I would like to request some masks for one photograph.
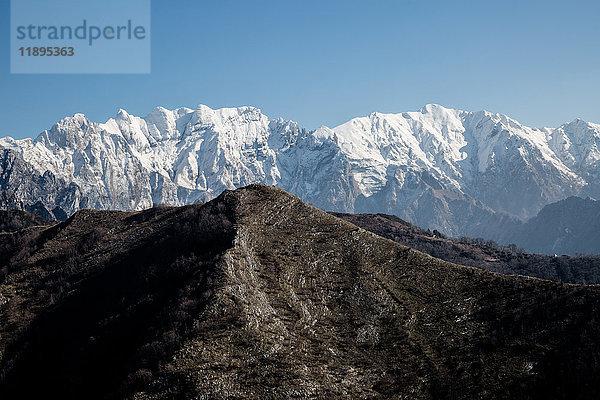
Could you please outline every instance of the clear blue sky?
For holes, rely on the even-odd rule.
[[[292,119],[311,129],[324,125],[333,126],[374,111],[397,112],[416,110],[428,102],[470,110],[486,109],[507,114],[526,124],[536,126],[555,126],[578,117],[600,123],[600,1],[527,1],[369,0],[236,1],[220,0],[182,1],[152,0],[152,73],[148,75],[11,75],[9,55],[9,1],[0,0],[0,136],[33,137],[63,117],[82,111],[93,120],[104,122],[122,108],[142,117],[159,104],[168,108],[206,104],[211,107],[254,105],[270,116]]]

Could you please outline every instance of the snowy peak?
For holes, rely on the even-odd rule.
[[[293,121],[267,118],[260,109],[250,106],[214,109],[202,104],[194,108],[181,107],[173,110],[157,107],[144,117],[137,117],[120,108],[114,117],[103,123],[91,122],[83,113],[65,118],[33,140],[0,139],[0,146],[9,149],[41,176],[53,177],[65,183],[61,192],[48,186],[37,192],[47,195],[20,199],[24,205],[41,201],[51,209],[57,205],[70,214],[81,208],[142,209],[157,203],[180,205],[213,198],[224,190],[257,183],[279,186],[324,209],[342,211],[385,212],[399,215],[421,226],[443,229],[450,234],[463,234],[496,211],[526,218],[535,214],[545,205],[572,195],[600,197],[600,129],[600,125],[577,120],[555,129],[536,129],[527,127],[505,115],[486,111],[468,112],[428,103],[418,111],[398,113],[374,113],[353,119],[334,128],[324,127],[309,133]],[[32,177],[18,176],[2,190],[18,190],[19,182]]]
[[[117,120],[129,120],[130,118],[130,116],[125,109],[119,109],[115,118]]]
[[[432,121],[446,121],[450,119],[456,118],[464,112],[459,110],[444,107],[440,105],[436,104],[427,104],[419,110],[419,113],[423,115],[424,119]],[[418,113],[406,113],[410,115],[414,115]]]
[[[576,142],[581,143],[587,140],[591,142],[596,140],[600,138],[600,125],[584,121],[585,120],[577,119],[567,124],[564,124],[556,130],[564,132],[570,139]]]
[[[53,126],[51,129],[43,132],[36,138],[36,142],[43,142],[49,146],[57,146],[63,148],[77,147],[87,134],[94,132],[89,130],[93,125],[89,119],[84,114],[78,113],[73,116],[64,118]]]
[[[204,105],[200,105],[194,110],[183,107],[171,111],[161,107],[157,107],[149,114],[143,118],[147,125],[150,136],[159,141],[163,140],[180,139],[184,136],[211,129],[216,132],[225,133],[231,130],[236,130],[240,126],[247,126],[253,123],[261,125],[268,125],[269,120],[259,109],[252,107],[226,108],[214,110]]]
[[[549,143],[552,149],[563,162],[577,173],[586,176],[598,176],[598,170],[600,166],[600,125],[584,121],[579,118],[567,124],[565,124],[554,130],[550,130]]]

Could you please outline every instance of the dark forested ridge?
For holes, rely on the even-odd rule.
[[[32,213],[20,210],[0,210],[0,232],[13,232],[35,226],[47,226],[52,224],[52,222]]]
[[[36,226],[0,236],[0,398],[124,398],[147,399],[313,398],[510,399],[588,399],[600,396],[600,288],[503,275],[448,263],[380,237],[308,205],[281,190],[255,185],[227,193],[206,204],[176,208],[156,208],[140,212],[80,211],[65,222],[49,227]]]
[[[436,231],[427,231],[410,224],[395,216],[380,214],[354,214],[332,213],[334,215],[378,235],[418,250],[440,259],[458,264],[471,266],[505,274],[516,274],[571,283],[584,284],[600,284],[600,255],[583,255],[574,257],[566,255],[549,255],[535,254],[519,249],[515,245],[501,246],[489,240],[464,238],[456,239],[448,238]]]

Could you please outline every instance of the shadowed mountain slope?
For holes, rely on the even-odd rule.
[[[574,257],[565,255],[557,256],[534,254],[517,249],[515,245],[501,246],[489,240],[464,238],[456,239],[448,238],[436,231],[427,231],[413,225],[393,215],[377,214],[354,214],[332,213],[332,215],[343,219],[371,232],[401,244],[418,250],[440,259],[462,265],[471,266],[505,274],[515,274],[579,284],[600,284],[600,255]],[[547,230],[535,233],[531,228],[532,224],[528,223],[523,226],[529,227],[530,242],[534,240],[535,235],[552,235],[553,231]]]
[[[447,263],[375,235],[310,206],[279,189],[256,185],[227,192],[205,205],[176,208],[157,208],[135,213],[96,211],[81,211],[65,222],[47,229],[37,228],[0,236],[0,255],[4,273],[0,286],[0,397],[125,398],[147,399],[198,398],[458,398],[591,398],[599,394],[600,289],[504,275]]]
[[[53,222],[45,219],[35,214],[19,210],[0,210],[0,232],[14,232],[23,229],[35,226],[47,226],[53,224]]]
[[[515,232],[514,240],[521,245],[533,251],[544,253],[571,254],[600,254],[600,202],[589,198],[570,197],[564,200],[545,206],[536,216],[525,223]]]

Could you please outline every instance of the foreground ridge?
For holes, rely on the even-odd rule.
[[[80,211],[65,222],[51,227],[34,227],[0,236],[3,278],[0,285],[0,396],[61,395],[76,398],[291,398],[490,398],[593,398],[599,394],[599,288],[592,286],[567,285],[536,279],[502,275],[447,263],[375,235],[313,207],[277,188],[255,185],[228,192],[205,204],[177,208],[161,207],[139,212]]]

